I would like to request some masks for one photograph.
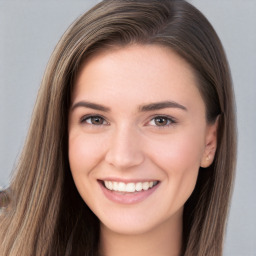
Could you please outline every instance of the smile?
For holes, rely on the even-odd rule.
[[[152,188],[158,184],[158,182],[156,181],[151,181],[141,182],[131,183],[133,182],[128,183],[113,181],[105,181],[103,182],[105,187],[106,188],[111,191],[122,192],[131,193],[143,191],[146,191]]]
[[[98,180],[98,182],[101,188],[103,193],[107,199],[115,203],[122,204],[127,204],[125,205],[133,204],[141,202],[145,200],[157,190],[160,185],[160,181],[153,180],[143,181],[133,181],[135,182],[129,181],[125,182],[125,181],[110,180],[106,180],[102,179],[104,180]]]

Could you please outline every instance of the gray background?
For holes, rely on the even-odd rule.
[[[99,1],[56,1],[0,0],[0,186],[6,187],[10,179],[10,175],[21,150],[29,124],[30,117],[44,70],[51,53],[58,40],[67,27],[74,19]],[[202,11],[214,26],[223,43],[230,63],[234,83],[237,105],[239,140],[237,174],[225,245],[225,256],[256,256],[256,202],[254,198],[256,194],[256,171],[254,163],[256,156],[256,100],[256,4],[256,0],[191,0],[191,2]]]

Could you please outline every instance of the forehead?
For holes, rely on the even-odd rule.
[[[90,58],[85,62],[80,71],[74,87],[72,101],[85,99],[89,99],[95,101],[103,101],[109,103],[114,103],[110,100],[116,101],[122,99],[122,102],[129,105],[129,101],[140,105],[142,101],[146,102],[152,102],[164,100],[174,100],[184,104],[191,98],[195,100],[202,100],[197,87],[197,80],[191,66],[182,58],[169,48],[157,45],[130,45],[125,47],[118,47],[105,50]]]

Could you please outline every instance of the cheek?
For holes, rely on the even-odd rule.
[[[69,162],[72,175],[76,185],[78,189],[81,188],[85,189],[88,186],[84,186],[90,181],[90,179],[93,174],[93,170],[96,165],[101,161],[103,153],[103,149],[102,140],[100,140],[95,136],[91,135],[87,136],[81,133],[79,134],[75,134],[70,133],[69,138]]]
[[[173,201],[172,207],[177,208],[181,207],[187,200],[193,191],[196,183],[202,154],[203,142],[202,138],[193,136],[187,136],[183,134],[182,136],[176,136],[172,138],[168,139],[155,147],[158,150],[156,150],[153,158],[155,163],[164,173],[167,181],[168,189],[170,197],[170,201]]]
[[[171,136],[163,141],[156,142],[156,145],[154,146],[155,154],[155,159],[160,165],[165,166],[167,170],[179,172],[192,170],[196,167],[198,169],[200,165],[202,155],[204,147],[203,136],[191,136],[189,132],[186,136],[186,134]]]
[[[94,180],[94,168],[98,165],[101,160],[102,153],[103,149],[102,144],[102,140],[93,135],[87,136],[81,132],[77,133],[73,132],[69,132],[69,161],[70,167],[74,182],[81,196],[88,205],[89,207],[93,201],[94,195],[91,188],[96,185],[91,181]]]

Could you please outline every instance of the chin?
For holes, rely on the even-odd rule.
[[[142,235],[158,229],[161,230],[166,227],[171,226],[182,225],[182,221],[183,207],[178,210],[167,214],[161,215],[159,213],[156,209],[152,208],[155,211],[145,211],[138,213],[132,212],[128,210],[124,210],[124,212],[120,214],[120,212],[116,216],[113,212],[110,216],[104,215],[100,220],[101,224],[101,228],[117,234],[128,235]]]

